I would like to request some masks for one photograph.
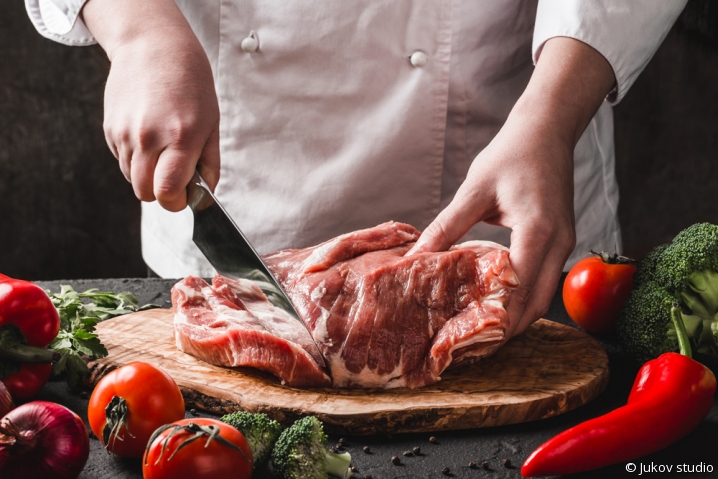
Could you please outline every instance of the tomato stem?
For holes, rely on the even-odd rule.
[[[123,437],[118,436],[119,430],[124,424],[125,430],[130,437],[136,437],[130,432],[127,417],[129,410],[125,399],[118,396],[113,396],[105,408],[106,420],[106,424],[103,430],[103,440],[105,447],[109,451],[110,441],[114,441],[118,439],[124,441]]]
[[[171,439],[174,435],[185,432],[193,435],[186,439],[172,452],[167,461],[172,460],[176,453],[181,449],[204,436],[208,436],[205,448],[214,440],[224,445],[239,451],[243,458],[249,462],[249,460],[241,448],[221,436],[219,427],[214,425],[209,425],[203,426],[191,422],[187,425],[167,424],[162,426],[155,430],[148,442],[145,454],[145,458],[147,458],[150,447],[158,436],[168,429],[172,429],[162,442],[162,447],[159,455],[154,465],[158,465]]]
[[[601,258],[604,263],[611,264],[631,264],[636,262],[636,260],[625,256],[619,255],[617,253],[597,252],[593,250],[589,250],[590,253],[596,256]]]

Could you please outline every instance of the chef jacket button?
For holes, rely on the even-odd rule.
[[[417,52],[412,53],[410,57],[410,63],[415,67],[422,67],[426,65],[428,61],[428,56],[424,52],[420,51],[415,51]]]
[[[249,53],[253,53],[257,51],[259,46],[257,37],[254,31],[252,31],[249,36],[243,39],[241,43],[241,47],[243,51]]]

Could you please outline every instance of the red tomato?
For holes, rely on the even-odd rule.
[[[103,432],[108,423],[108,419],[105,409],[114,397],[123,398],[127,410],[126,421],[110,434],[107,446],[108,450],[120,456],[141,458],[152,434],[158,427],[184,418],[185,409],[183,397],[175,381],[164,371],[148,363],[140,362],[132,362],[110,373],[98,382],[90,398],[88,408],[88,418],[92,431],[105,444]]]
[[[221,478],[250,479],[253,469],[253,459],[250,448],[244,436],[235,428],[218,420],[209,418],[192,418],[175,422],[171,426],[187,426],[194,425],[196,432],[197,426],[213,426],[219,428],[219,436],[236,447],[223,443],[216,438],[207,443],[210,434],[205,434],[178,450],[178,446],[197,435],[191,430],[183,430],[178,427],[166,429],[157,436],[148,447],[147,452],[143,460],[143,479],[216,479]]]
[[[607,333],[613,331],[619,318],[619,314],[633,287],[633,275],[637,268],[631,259],[601,253],[600,257],[592,257],[581,260],[571,269],[566,278],[563,288],[563,301],[566,309],[572,320],[587,331],[594,333]]]

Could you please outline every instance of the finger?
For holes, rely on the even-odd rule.
[[[413,247],[407,252],[406,256],[424,252],[445,251],[463,237],[471,227],[480,221],[494,205],[493,198],[480,193],[487,190],[476,186],[472,192],[463,193],[461,187],[454,199],[435,219],[424,231]]]
[[[118,157],[118,161],[120,169],[127,181],[131,183],[132,182],[131,167],[132,149],[128,146],[122,144],[117,147]]]
[[[130,166],[131,174],[132,184],[136,197],[142,201],[150,202],[155,200],[154,189],[154,173],[157,162],[157,153],[135,150],[133,153]]]
[[[105,134],[105,139],[108,146],[111,152],[115,158],[119,160],[119,155],[118,150],[115,144],[111,139],[110,133],[106,131]]]
[[[194,152],[183,150],[166,149],[159,154],[154,173],[154,196],[163,208],[175,212],[183,210],[186,206],[186,187],[194,174],[200,151]]]
[[[575,244],[575,235],[572,230],[558,230],[554,233],[546,230],[543,226],[523,228],[517,226],[512,233],[510,258],[512,266],[520,282],[519,288],[512,293],[507,311],[510,322],[506,337],[512,337],[523,332],[534,322],[547,312],[553,297],[565,263]]]
[[[213,193],[219,181],[220,175],[220,160],[219,137],[219,129],[215,128],[210,135],[203,149],[197,165],[197,169],[209,186]]]

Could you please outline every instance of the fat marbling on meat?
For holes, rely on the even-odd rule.
[[[276,252],[265,256],[264,260],[283,286],[314,337],[329,369],[327,376],[312,358],[306,330],[268,302],[260,290],[247,281],[215,277],[211,286],[198,278],[188,277],[173,288],[176,342],[180,349],[208,362],[224,366],[250,366],[269,371],[291,386],[304,387],[323,387],[330,383],[335,387],[421,387],[438,381],[445,368],[490,355],[503,344],[508,321],[505,309],[511,291],[519,285],[510,265],[507,248],[491,242],[471,241],[454,246],[448,251],[404,256],[418,238],[420,233],[409,225],[390,222],[375,227],[343,235],[314,247]]]

